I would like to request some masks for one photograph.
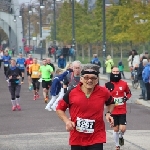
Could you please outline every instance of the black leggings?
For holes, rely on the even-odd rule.
[[[103,143],[98,143],[100,144],[96,144],[88,146],[71,146],[71,150],[103,150]]]
[[[13,85],[9,86],[9,90],[11,94],[11,99],[14,100],[17,98],[21,97],[20,96],[21,85],[19,85],[13,84],[15,85],[11,84]]]
[[[32,78],[33,89],[35,90],[39,90],[40,86],[40,82],[39,81],[38,82],[39,78]]]
[[[147,93],[147,100],[150,100],[150,83],[145,83],[145,85]]]
[[[2,60],[0,58],[0,69],[1,67]]]
[[[5,77],[7,72],[9,68],[10,67],[5,67],[4,65],[4,71]]]

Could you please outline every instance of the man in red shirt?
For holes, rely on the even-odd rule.
[[[69,143],[71,146],[71,150],[78,150],[82,149],[91,150],[103,150],[103,143],[106,143],[106,135],[105,126],[103,118],[104,105],[106,104],[107,108],[106,119],[111,124],[109,125],[113,126],[113,119],[110,114],[112,111],[114,107],[114,102],[110,93],[105,87],[98,86],[99,67],[95,65],[91,64],[88,65],[84,66],[84,67],[81,73],[80,83],[75,87],[67,91],[62,100],[60,100],[56,109],[58,111],[56,111],[61,120],[66,124],[66,130],[71,132],[70,133],[70,138]],[[70,119],[69,119],[65,113],[65,112],[68,107],[69,107]]]
[[[33,65],[33,59],[31,54],[29,54],[27,59],[26,59],[25,63],[27,74],[29,86],[29,90],[33,90],[31,88],[32,84],[31,79],[29,72],[29,68],[32,63]]]
[[[110,75],[110,82],[107,82],[105,85],[109,90],[110,91],[115,103],[115,107],[113,111],[112,110],[112,115],[114,119],[114,121],[113,134],[116,145],[116,150],[120,150],[120,146],[124,145],[124,140],[122,135],[123,135],[126,129],[126,115],[127,111],[126,106],[126,102],[131,96],[131,92],[127,84],[128,83],[122,80],[121,79],[121,75],[119,71],[118,67],[113,67],[112,72]]]

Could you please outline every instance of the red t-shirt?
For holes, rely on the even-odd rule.
[[[122,101],[124,96],[126,96],[128,100],[131,96],[131,92],[127,84],[128,83],[122,80],[118,81],[120,82],[109,82],[107,83],[113,84],[113,88],[111,89],[110,90],[110,91],[115,103],[115,107],[113,111],[112,112],[113,115],[124,114],[128,113],[127,112],[126,106],[126,102],[124,102]]]
[[[33,59],[26,59],[25,64],[27,67],[26,66],[27,71],[29,71],[29,67],[32,63],[33,65]]]
[[[72,121],[76,123],[76,126],[74,130],[70,131],[70,137],[69,144],[72,145],[76,145],[85,146],[92,145],[98,143],[105,143],[106,141],[106,135],[105,126],[103,118],[104,104],[109,105],[113,103],[114,103],[109,91],[104,87],[97,85],[92,93],[88,99],[83,92],[80,87],[81,83],[76,87],[71,90],[70,90],[64,95],[63,99],[59,101],[57,108],[57,110],[67,111],[66,110],[68,106],[70,115]],[[83,129],[81,133],[81,128]],[[85,133],[85,132],[89,132],[90,133]],[[86,127],[86,128],[83,127],[87,126]]]

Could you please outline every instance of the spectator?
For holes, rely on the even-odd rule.
[[[132,55],[132,51],[130,51],[129,54],[129,56],[127,60],[128,61],[128,65],[131,71],[132,64],[131,66]]]
[[[54,55],[55,53],[55,49],[52,45],[51,52],[51,54]]]
[[[8,49],[8,53],[11,58],[12,55],[12,51],[9,47]]]
[[[125,79],[124,70],[124,66],[121,60],[118,64],[118,67],[120,72],[124,79]]]
[[[148,59],[149,57],[149,53],[146,51],[144,56]]]
[[[51,57],[51,46],[49,46],[48,49],[48,57]]]
[[[59,49],[56,51],[56,57],[58,58],[62,55],[62,51],[61,48],[57,48]]]
[[[19,53],[23,54],[22,53],[22,49],[20,45],[19,47]]]
[[[138,79],[140,83],[141,92],[139,100],[140,99],[146,99],[146,89],[145,84],[142,78],[143,66],[144,68],[143,63],[143,59],[146,59],[145,55],[144,57],[143,54],[141,54],[140,57],[140,62],[138,70]]]
[[[58,67],[62,69],[64,69],[66,66],[66,59],[62,56],[64,55],[61,55],[58,60]]]
[[[150,100],[150,85],[149,81],[150,71],[150,64],[149,64],[147,59],[143,59],[143,64],[144,68],[142,73],[142,77],[145,84],[147,95],[147,99],[144,100]]]
[[[62,50],[62,54],[67,61],[69,61],[69,48],[65,46],[64,46]]]
[[[132,57],[131,64],[134,70],[135,66],[139,65],[140,61],[140,58],[136,50],[132,50]]]
[[[69,55],[71,59],[71,61],[75,61],[75,51],[73,47],[71,45],[71,48],[69,50]]]
[[[30,50],[28,46],[25,46],[24,51],[25,49],[26,58],[27,56],[30,52]]]
[[[93,54],[93,58],[90,63],[92,64],[99,65],[97,66],[101,67],[101,63],[97,56],[97,54]]]
[[[12,55],[14,58],[15,50],[15,45],[12,49]]]
[[[113,59],[112,59],[110,55],[109,56],[108,54],[107,59],[105,63],[106,68],[106,72],[108,76],[108,80],[110,80],[110,74],[112,69],[114,65]]]
[[[130,68],[131,74],[131,79],[133,80],[134,71],[136,66],[139,66],[140,62],[140,58],[136,50],[132,50],[131,53],[131,54],[128,59],[128,60],[131,64]]]

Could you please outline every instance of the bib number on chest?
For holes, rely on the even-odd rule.
[[[33,71],[33,75],[38,75],[38,72],[37,71]]]
[[[24,67],[24,65],[22,64],[20,64],[20,67]]]
[[[123,102],[123,98],[114,98],[115,105],[123,105],[124,103]]]
[[[8,67],[8,64],[4,64],[5,67]]]
[[[84,119],[77,117],[77,122],[76,129],[78,132],[89,133],[93,133],[94,132],[95,120],[85,119]]]

